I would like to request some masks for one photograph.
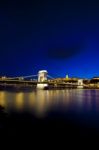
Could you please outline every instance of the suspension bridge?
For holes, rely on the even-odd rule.
[[[0,78],[0,86],[3,87],[29,87],[41,89],[48,88],[76,88],[80,87],[78,88],[83,88],[83,81],[81,80],[76,81],[78,82],[73,82],[69,83],[71,82],[61,81],[57,81],[56,78],[55,78],[48,74],[49,73],[45,70],[42,70],[37,73],[39,74],[33,75],[22,76],[10,77],[6,77],[4,76]]]

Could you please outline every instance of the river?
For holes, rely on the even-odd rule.
[[[42,130],[50,134],[49,130],[53,131],[53,133],[61,132],[72,135],[72,136],[75,135],[75,131],[79,136],[84,136],[95,135],[99,135],[99,90],[79,89],[67,89],[63,90],[30,90],[32,91],[26,90],[14,90],[12,91],[8,90],[4,90],[0,91],[0,106],[4,107],[4,112],[7,116],[5,120],[3,115],[1,122],[1,129],[5,131],[6,129],[6,133],[15,136],[19,130],[23,134],[24,133],[31,133],[32,130],[34,135],[39,132],[42,133]]]

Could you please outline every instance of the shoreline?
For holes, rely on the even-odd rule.
[[[12,90],[10,91],[17,90],[15,91],[25,90],[27,91],[30,90],[28,91],[32,90],[30,91],[36,90],[40,90],[36,88],[38,87],[34,86],[29,86],[31,85],[27,86],[18,85],[16,86],[11,86],[7,85],[9,86],[2,85],[2,87],[0,84],[0,91],[6,90],[4,91],[8,90]],[[50,86],[46,89],[41,89],[44,90],[62,90],[69,89],[69,90],[73,89],[77,89],[88,90],[92,90],[90,89],[94,90],[98,90],[99,88],[99,87],[85,87],[81,88],[73,87],[59,87],[61,86],[58,87]]]

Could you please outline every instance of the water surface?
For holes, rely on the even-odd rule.
[[[6,112],[8,116],[6,126],[11,129],[16,130],[16,128],[21,129],[22,131],[23,128],[28,129],[34,130],[34,126],[37,131],[41,128],[48,130],[50,127],[51,131],[53,128],[53,130],[57,128],[58,132],[62,127],[64,132],[68,130],[72,131],[71,134],[75,131],[79,132],[78,131],[78,128],[80,133],[84,131],[85,131],[86,134],[87,129],[91,128],[90,132],[96,131],[98,134],[99,128],[99,90],[94,90],[74,89],[66,89],[64,90],[34,90],[28,91],[30,90],[8,91],[0,91],[0,106],[4,106],[4,112]]]

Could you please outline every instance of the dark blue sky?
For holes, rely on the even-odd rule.
[[[8,0],[0,2],[0,75],[5,75],[12,76],[23,75],[36,74],[39,70],[43,69],[47,69],[50,75],[57,77],[65,77],[67,73],[71,76],[80,77],[86,77],[90,78],[94,76],[99,76],[99,31],[99,2],[83,0],[82,1],[78,0],[77,1],[71,0],[68,1],[64,0],[46,0],[44,1],[40,0],[28,1],[24,0],[24,1],[15,0],[7,1]]]

